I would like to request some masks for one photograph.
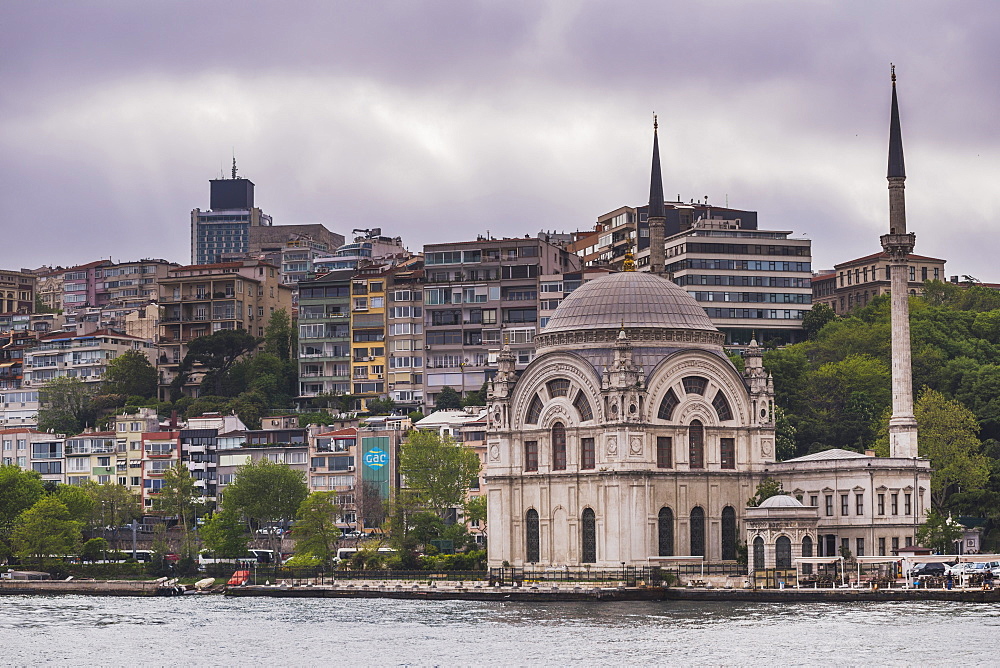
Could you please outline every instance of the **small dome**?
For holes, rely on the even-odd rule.
[[[783,507],[790,508],[799,508],[805,506],[795,498],[787,494],[783,494],[770,497],[762,502],[759,507],[762,508],[779,508]]]
[[[693,297],[675,283],[647,272],[619,272],[587,282],[564,299],[541,332],[545,334],[586,329],[649,328],[718,331],[704,310]]]

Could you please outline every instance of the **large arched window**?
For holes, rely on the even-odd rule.
[[[690,554],[694,556],[706,556],[705,543],[705,519],[704,510],[700,507],[696,506],[691,510],[690,517]]]
[[[737,534],[736,527],[736,514],[734,509],[730,506],[726,506],[722,512],[721,538],[722,542],[722,560],[736,560],[736,538]]]
[[[542,410],[543,405],[537,393],[533,398],[524,421],[530,424],[537,424]]]
[[[540,551],[539,547],[540,541],[539,516],[536,510],[530,509],[526,514],[525,532],[526,544],[526,561],[530,563],[536,563],[540,561]]]
[[[765,569],[765,562],[764,549],[765,547],[763,538],[761,536],[757,536],[753,542],[753,568],[756,570]]]
[[[713,401],[713,406],[720,421],[732,420],[732,412],[728,401],[721,390],[716,393],[714,400]]]
[[[700,421],[695,420],[690,425],[688,429],[689,447],[689,467],[692,469],[700,469],[704,468],[704,427]]]
[[[584,563],[594,563],[597,561],[596,556],[596,519],[594,511],[590,508],[585,508],[582,514],[582,539],[581,543],[582,547],[582,552],[581,561]]]
[[[802,552],[801,557],[813,557],[813,542],[810,536],[804,536],[801,545]],[[812,565],[807,563],[802,565],[804,574],[812,574]]]
[[[792,567],[791,542],[787,536],[780,536],[777,540],[775,545],[776,551],[776,562],[775,567],[779,569],[789,569]]]
[[[566,441],[566,430],[562,423],[556,422],[551,429],[552,465],[553,470],[565,470],[567,458]]]
[[[579,414],[581,422],[584,422],[593,419],[593,412],[590,404],[584,392],[581,389],[577,394],[574,404]]]
[[[672,510],[666,506],[660,509],[658,516],[658,556],[674,556],[674,519]]]

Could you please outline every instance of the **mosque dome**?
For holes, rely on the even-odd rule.
[[[805,506],[802,503],[792,496],[785,494],[772,496],[762,502],[759,507],[762,508],[800,508]]]
[[[693,297],[675,283],[648,272],[631,272],[627,271],[607,275],[590,281],[573,291],[558,307],[536,341],[544,345],[553,334],[583,332],[589,330],[612,330],[617,333],[623,326],[632,338],[632,330],[693,330],[711,335],[722,336],[703,309]]]

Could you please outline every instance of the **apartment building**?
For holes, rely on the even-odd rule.
[[[156,410],[151,408],[141,408],[136,413],[118,415],[115,421],[116,445],[115,472],[115,482],[141,497],[143,491],[143,472],[144,438],[146,434],[156,432],[159,428],[159,420]]]
[[[844,314],[856,307],[867,305],[872,298],[890,292],[890,270],[888,254],[881,252],[834,265],[834,272],[825,272],[813,278],[813,298],[815,303],[823,303],[829,306],[838,314]],[[927,280],[945,280],[945,260],[936,258],[910,254],[908,258],[908,290],[911,295],[922,294],[923,282]]]
[[[115,482],[116,468],[116,431],[104,431],[102,432],[87,432],[70,437],[65,440],[66,482],[71,485],[81,485],[89,480],[100,484]]]
[[[103,381],[108,362],[127,351],[136,350],[146,355],[151,362],[155,362],[155,348],[152,342],[109,330],[99,330],[90,334],[80,335],[58,332],[40,336],[35,347],[24,351],[24,377],[22,383],[23,388],[40,388],[53,379],[63,377],[77,378],[86,383],[95,383]]]
[[[0,389],[0,428],[32,428],[37,426],[37,414],[40,408],[39,399],[39,391],[35,389],[19,389],[19,383],[17,388],[6,388]]]
[[[380,227],[369,230],[354,230],[367,232],[365,235],[355,237],[352,243],[343,244],[331,254],[314,258],[313,267],[316,274],[339,270],[354,269],[372,264],[398,264],[412,257],[411,253],[406,249],[400,237],[382,236]]]
[[[170,270],[160,286],[163,317],[160,324],[159,355],[158,361],[161,372],[161,392],[165,392],[188,351],[188,345],[193,339],[226,329],[243,329],[255,336],[261,337],[271,314],[281,308],[291,313],[292,289],[280,283],[277,266],[259,261],[247,261],[180,267]],[[192,375],[184,389],[185,395],[198,396],[200,377],[197,373]]]
[[[309,462],[307,479],[310,491],[327,492],[335,492],[341,513],[339,523],[343,529],[356,529],[358,512],[356,492],[356,473],[358,459],[357,428],[345,428],[318,433],[309,441]]]
[[[387,393],[399,410],[406,412],[424,409],[424,368],[425,352],[423,298],[424,269],[411,269],[404,267],[397,267],[390,273],[387,297],[386,347],[388,352],[387,377]]]
[[[34,312],[35,306],[36,276],[25,271],[0,270],[0,314],[29,314]]]
[[[191,264],[196,265],[219,264],[224,253],[248,253],[250,249],[250,228],[272,225],[272,218],[254,205],[254,183],[248,179],[238,177],[234,160],[231,179],[210,179],[210,210],[193,209],[191,213]]]
[[[299,398],[304,399],[326,394],[343,395],[352,393],[351,380],[352,341],[351,330],[352,284],[353,270],[342,270],[329,273],[323,276],[299,283]]]
[[[557,274],[542,275],[539,279],[539,327],[544,328],[562,300],[587,281],[606,275],[612,271],[609,267],[588,267],[580,271]]]
[[[143,433],[141,438],[142,444],[142,453],[139,469],[141,477],[141,492],[142,506],[147,512],[154,509],[154,499],[163,487],[164,476],[167,471],[181,463],[182,459],[181,438],[181,431],[176,430],[168,431],[154,431]],[[130,456],[129,469],[131,478],[136,468]]]
[[[27,437],[30,453],[29,466],[31,470],[39,474],[43,482],[53,482],[63,484],[67,481],[64,454],[65,436],[60,434],[51,434],[34,431],[29,431]]]
[[[390,273],[383,266],[371,266],[356,271],[351,280],[351,393],[357,400],[356,409],[367,410],[367,401],[386,395],[386,287]]]
[[[446,386],[462,393],[478,391],[495,370],[490,367],[503,345],[509,344],[516,357],[518,369],[530,363],[534,353],[533,339],[540,326],[538,298],[539,276],[578,271],[582,268],[579,257],[552,243],[527,236],[523,238],[488,239],[480,237],[477,241],[434,244],[424,246],[425,277],[424,300],[425,349],[426,370],[424,378],[425,403],[433,405],[440,390]]]
[[[36,344],[34,333],[26,330],[12,330],[0,335],[0,390],[17,389],[21,387],[23,379],[24,352]]]

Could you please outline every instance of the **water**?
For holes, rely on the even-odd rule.
[[[824,604],[713,604],[678,602],[564,603],[545,604],[405,601],[377,599],[266,599],[193,596],[171,598],[43,597],[0,597],[0,664],[7,665],[295,665],[650,665],[977,665],[996,664],[1000,633],[1000,606],[934,602]]]

